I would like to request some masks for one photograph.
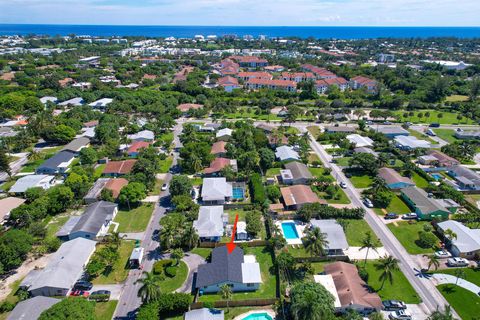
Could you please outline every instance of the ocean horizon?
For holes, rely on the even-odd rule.
[[[33,35],[64,36],[72,34],[102,37],[119,36],[167,37],[172,36],[178,38],[191,38],[197,35],[215,35],[219,36],[230,35],[244,36],[249,35],[256,37],[263,34],[267,37],[293,37],[306,38],[311,37],[319,39],[361,39],[384,38],[420,38],[443,37],[470,38],[480,38],[480,27],[372,27],[340,26],[336,27],[326,26],[173,26],[121,25],[75,25],[53,24],[0,24],[0,35],[10,36],[15,35]]]

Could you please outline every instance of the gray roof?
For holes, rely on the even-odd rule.
[[[201,196],[203,201],[210,201],[225,200],[226,197],[231,197],[233,192],[232,189],[232,185],[226,181],[226,178],[218,177],[220,178],[204,178],[203,180]]]
[[[72,231],[76,224],[78,224],[79,220],[80,220],[81,216],[71,216],[67,221],[56,234],[57,237],[67,237]]]
[[[105,186],[111,179],[112,178],[99,178],[90,189],[84,199],[96,199],[100,196],[101,192]]]
[[[454,220],[449,220],[442,222],[438,223],[438,227],[443,231],[450,229],[458,236],[452,240],[452,244],[458,248],[461,253],[465,253],[480,250],[480,229],[471,229],[467,227],[461,223]]]
[[[326,234],[327,242],[328,240],[328,245],[326,245],[326,249],[332,249],[330,250],[341,249],[345,249],[349,248],[349,246],[342,226],[338,224],[336,220],[332,219],[320,220],[315,219],[310,221],[312,226],[320,228],[321,232]]]
[[[98,201],[88,206],[86,211],[80,218],[78,222],[72,229],[71,233],[78,232],[80,231],[95,234],[97,234],[106,221],[112,221],[114,212],[118,205],[114,203],[106,201]]]
[[[73,159],[74,158],[74,154],[72,152],[68,151],[64,150],[66,151],[61,151],[56,154],[50,158],[44,161],[37,169],[37,171],[41,169],[49,169],[58,170],[58,169],[62,164],[67,163]]]
[[[412,149],[419,148],[429,148],[432,146],[431,145],[428,141],[419,139],[413,136],[406,136],[400,135],[394,137],[395,144],[401,147],[407,147]]]
[[[370,128],[374,128],[375,131],[386,135],[409,135],[409,132],[401,127],[395,126],[387,126],[383,127],[372,127]]]
[[[79,97],[75,97],[77,98],[70,99],[65,101],[58,104],[60,106],[66,106],[68,105],[79,106],[83,105],[84,101],[83,98]]]
[[[197,274],[196,287],[201,288],[207,286],[228,282],[242,283],[242,264],[244,261],[244,255],[243,250],[237,247],[229,254],[225,245],[212,250],[211,257],[211,263],[199,265]]]
[[[415,205],[419,209],[420,209],[423,214],[428,214],[440,210],[445,212],[449,212],[447,208],[443,207],[437,199],[429,197],[425,191],[415,186],[404,188],[400,191],[411,200]]]
[[[378,157],[378,153],[371,149],[372,148],[364,147],[357,147],[356,149],[355,147],[353,151],[356,153],[368,153],[374,155],[376,157]]]
[[[276,148],[275,156],[281,161],[288,160],[300,160],[300,157],[298,153],[290,146],[281,146]]]
[[[378,176],[384,180],[385,180],[386,184],[391,185],[389,184],[402,183],[409,184],[413,186],[415,185],[413,181],[406,177],[401,176],[397,171],[391,168],[385,167],[378,169]]]
[[[184,320],[224,320],[224,311],[219,309],[214,309],[202,308],[200,309],[192,310],[184,314]]]
[[[42,312],[48,309],[57,303],[61,301],[60,299],[51,298],[51,297],[38,296],[19,302],[8,316],[7,320],[34,320],[38,319]]]
[[[153,132],[149,130],[144,130],[137,133],[129,135],[128,136],[129,139],[134,140],[142,139],[147,140],[154,140],[154,132]]]
[[[21,193],[25,192],[29,188],[41,186],[43,184],[47,184],[51,182],[55,177],[50,175],[29,175],[22,177],[16,181],[14,185],[9,189],[9,192],[16,193]]]
[[[312,179],[313,177],[306,165],[302,163],[296,161],[292,161],[284,165],[286,169],[290,170],[294,179],[304,178],[307,179]]]
[[[480,175],[476,172],[470,169],[463,166],[460,166],[456,165],[458,166],[453,166],[448,169],[450,173],[453,173],[456,177],[459,180],[463,182],[461,177],[465,178],[465,179],[469,180],[468,184],[473,184],[479,187],[480,183]],[[463,181],[467,182],[466,180]]]
[[[84,267],[87,263],[91,255],[95,250],[96,242],[94,241],[82,238],[78,238],[63,243],[57,251],[51,257],[50,261],[44,269],[40,270],[32,270],[22,282],[21,287],[27,287],[29,291],[45,287],[64,288],[71,289],[83,272]]]
[[[224,213],[223,206],[201,206],[198,215],[198,219],[193,222],[193,225],[197,231],[199,237],[219,237],[223,236],[224,231],[223,224],[223,220],[222,216]]]
[[[62,150],[77,152],[84,147],[88,146],[90,143],[90,139],[86,137],[80,137],[73,140],[65,146],[64,147]]]
[[[348,133],[352,133],[356,131],[356,128],[348,126],[327,126],[326,128],[325,126],[325,131],[328,132],[337,132]]]

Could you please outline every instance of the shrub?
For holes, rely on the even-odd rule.
[[[0,303],[0,313],[10,312],[11,311],[15,308],[15,304],[12,303],[8,301],[4,301],[1,305]]]
[[[260,204],[262,204],[265,202],[266,198],[265,188],[264,188],[260,174],[256,173],[253,173],[250,179],[250,186],[252,190],[252,194],[253,202]]]
[[[438,242],[438,238],[431,232],[420,231],[419,234],[419,238],[417,242],[420,247],[425,248],[433,248],[436,244]]]
[[[173,266],[169,266],[165,268],[165,271],[166,275],[172,278],[176,276],[177,271],[177,267]]]
[[[161,314],[170,314],[174,312],[177,314],[182,314],[188,311],[191,301],[191,297],[189,294],[181,293],[166,293],[168,294],[163,294],[159,297],[158,302],[158,312]]]
[[[365,268],[358,268],[358,273],[361,279],[368,283],[368,281],[369,275]]]
[[[138,314],[137,312],[136,319],[139,320],[156,320],[160,319],[158,314],[159,308],[158,303],[154,302],[154,303],[143,304],[140,308]]]
[[[171,259],[163,259],[165,260],[160,260],[155,262],[153,266],[153,273],[157,275],[162,275],[165,273],[165,269],[173,264],[174,261]]]

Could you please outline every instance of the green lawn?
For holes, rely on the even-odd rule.
[[[418,239],[418,233],[423,230],[423,226],[429,222],[415,222],[411,224],[405,221],[400,221],[396,222],[397,226],[393,223],[389,223],[388,227],[406,249],[408,253],[413,254],[419,254],[432,253],[434,249],[427,248],[427,249],[419,247],[416,242]]]
[[[411,210],[407,205],[399,196],[395,195],[394,195],[388,207],[384,209],[388,212],[386,213],[391,212],[399,214],[399,215],[412,212],[411,211]],[[378,214],[383,216],[385,214],[381,208],[375,208],[374,211]]]
[[[200,177],[195,177],[190,179],[192,183],[193,186],[198,186],[202,185],[202,183],[203,179]]]
[[[325,176],[329,177],[329,179],[333,182],[334,180],[332,176],[330,174],[326,175],[325,174],[325,168],[321,167],[309,167],[309,170],[313,176],[317,178],[320,177]]]
[[[114,221],[119,223],[118,232],[124,233],[129,232],[144,232],[150,220],[154,207],[153,203],[145,203],[129,211],[127,210],[119,210],[119,211],[114,220]]]
[[[364,175],[352,175],[352,177],[350,179],[355,188],[361,188],[359,189],[365,188],[369,188],[371,185],[373,181],[372,177],[366,174],[362,174]]]
[[[464,102],[469,100],[469,97],[465,95],[453,95],[446,97],[446,101],[449,102]]]
[[[455,131],[451,129],[439,129],[441,128],[432,130],[436,133],[438,137],[450,143],[453,143],[460,140],[454,136],[455,132]]]
[[[320,162],[321,162],[321,161],[317,154],[312,152],[312,153],[309,154],[308,159],[308,163],[311,164],[315,161]]]
[[[118,301],[116,300],[111,300],[107,302],[96,302],[95,307],[95,312],[96,320],[109,320],[113,319],[113,315],[115,311]]]
[[[411,179],[415,183],[417,187],[422,188],[422,189],[427,187],[429,186],[429,182],[424,178],[420,176],[417,172],[413,172]]]
[[[34,172],[38,166],[39,166],[46,160],[42,159],[40,159],[38,160],[30,161],[25,164],[21,169],[20,171],[21,173]]]
[[[269,168],[266,172],[266,177],[274,177],[279,175],[280,173],[281,168]]]
[[[242,209],[234,209],[232,210],[225,210],[224,212],[229,215],[229,224],[233,224],[235,220],[235,217],[238,213],[239,219],[238,221],[245,221],[245,218],[247,211],[246,211]]]
[[[14,179],[12,179],[4,183],[0,186],[0,189],[6,192],[7,191],[16,183],[16,180]]]
[[[340,157],[342,158],[337,158],[336,157],[335,162],[338,166],[347,167],[349,166],[349,162],[351,158],[352,157]]]
[[[122,240],[121,244],[118,250],[120,256],[118,260],[115,262],[111,271],[105,274],[102,274],[96,278],[92,280],[92,283],[97,285],[104,284],[115,284],[123,282],[127,278],[129,269],[128,268],[128,261],[131,254],[135,246],[135,242],[133,241]],[[101,246],[102,245],[97,245],[97,251]]]
[[[460,277],[479,286],[480,286],[480,269],[468,268],[462,268],[462,269],[465,273],[465,277]],[[445,269],[437,270],[431,269],[432,273],[440,273],[454,275],[455,277],[455,270],[458,268],[448,268],[450,269]]]
[[[21,281],[23,281],[23,278],[14,282],[10,285],[11,291],[7,297],[4,300],[0,301],[0,305],[4,302],[9,302],[15,304],[19,301],[18,297],[15,295],[20,285]],[[9,314],[9,312],[4,312],[6,313],[0,313],[0,320],[6,320]]]
[[[421,133],[415,130],[411,129],[409,129],[410,135],[416,137],[418,139],[427,141],[432,144],[437,144],[437,142],[430,138],[428,135],[424,134]]]
[[[201,256],[206,259],[208,258],[211,253],[212,249],[208,248],[202,248],[199,247],[192,249],[190,252]]]
[[[372,261],[368,261],[365,268],[369,275],[368,280],[368,285],[374,289],[378,293],[382,300],[387,300],[392,299],[397,300],[401,300],[407,303],[417,304],[421,302],[421,301],[417,294],[404,275],[400,270],[393,272],[393,282],[392,284],[387,280],[384,284],[383,288],[380,290],[382,282],[378,279],[383,271],[376,269],[376,265],[377,261],[373,260]],[[363,267],[363,261],[359,264]]]
[[[69,219],[71,217],[69,213],[64,213],[62,214],[51,218],[47,225],[47,231],[46,238],[52,237],[56,236],[55,235],[60,229]]]
[[[460,120],[457,119],[458,113],[450,112],[446,112],[434,110],[424,110],[420,111],[413,112],[413,116],[403,117],[404,113],[410,113],[405,111],[395,111],[394,114],[400,122],[425,123],[433,123],[435,122],[441,124],[474,124],[473,120],[462,116],[462,119]],[[418,117],[418,114],[421,113],[425,116],[425,112],[429,112],[431,114],[428,118],[424,116],[422,118]],[[441,112],[442,116],[438,117]]]
[[[172,165],[173,159],[172,157],[168,157],[164,160],[160,160],[159,173],[167,173]]]
[[[345,193],[343,189],[339,188],[334,197],[330,199],[326,198],[324,199],[326,200],[328,204],[350,204],[351,202],[347,195]]]
[[[161,188],[163,184],[163,180],[159,179],[156,179],[155,184],[153,188],[149,193],[149,195],[153,196],[155,195],[159,195],[161,192]]]
[[[175,277],[171,278],[167,275],[165,276],[165,280],[161,281],[160,286],[162,293],[172,292],[177,289],[184,283],[187,278],[188,274],[188,268],[186,264],[182,261],[181,260],[177,268],[177,273]]]
[[[437,287],[441,293],[445,298],[448,302],[459,315],[463,320],[471,320],[478,319],[480,312],[480,298],[473,293],[461,287],[451,284],[444,284]]]
[[[102,174],[104,169],[105,169],[106,164],[100,164],[95,167],[94,173],[93,175],[94,179],[96,179],[100,178]]]
[[[265,247],[247,247],[245,254],[255,255],[257,261],[260,265],[262,281],[259,290],[251,292],[241,292],[233,293],[233,300],[272,298],[276,298],[276,278],[273,266],[272,256],[270,250]],[[198,300],[205,302],[213,302],[218,300],[222,300],[221,295],[217,294],[207,294],[200,297]]]
[[[345,232],[348,244],[351,246],[362,246],[362,242],[361,242],[364,237],[365,233],[369,231],[374,235],[374,233],[371,229],[367,222],[363,219],[346,219],[348,222],[348,224]]]

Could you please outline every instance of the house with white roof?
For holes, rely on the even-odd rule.
[[[184,320],[224,320],[224,311],[219,309],[206,308],[202,308],[200,309],[194,309],[185,313],[184,316]]]
[[[300,157],[298,153],[290,146],[281,146],[276,148],[275,154],[276,158],[282,161],[300,160]]]
[[[233,194],[232,184],[228,183],[224,177],[217,177],[213,178],[204,178],[203,181],[201,195],[202,201],[207,204],[222,204],[230,200]]]
[[[154,140],[155,136],[153,131],[147,130],[143,130],[134,134],[131,134],[127,136],[128,138],[129,139],[135,142],[142,141],[147,142],[151,142]]]
[[[406,136],[398,135],[394,137],[394,145],[399,148],[403,150],[411,150],[419,148],[422,148],[427,149],[431,147],[431,145],[428,141],[424,140],[417,139],[416,137],[412,136]]]
[[[47,96],[40,98],[40,102],[45,105],[47,105],[48,102],[50,102],[54,104],[56,104],[58,102],[58,98],[53,96]]]
[[[103,98],[88,104],[90,106],[93,108],[98,109],[102,109],[102,110],[106,108],[109,104],[113,102],[113,99],[109,98]]]
[[[201,241],[219,242],[224,234],[224,228],[227,221],[228,223],[228,216],[225,216],[223,206],[201,206],[199,210],[198,217],[193,223],[193,226],[196,230],[198,235]]]
[[[457,235],[451,239],[447,240],[448,245],[450,250],[453,255],[469,259],[473,259],[475,255],[480,255],[480,229],[471,229],[459,222],[454,220],[447,220],[437,224],[437,231],[442,234],[444,234],[446,230],[450,230]]]
[[[83,98],[79,97],[77,97],[65,101],[58,104],[58,106],[81,106],[85,103],[84,102]]]
[[[349,248],[345,233],[341,225],[334,219],[327,219],[321,220],[313,219],[309,222],[312,228],[318,228],[326,235],[326,239],[329,243],[324,247],[328,255],[344,255],[346,250]]]
[[[216,138],[217,140],[228,141],[231,137],[233,132],[234,131],[228,128],[224,128],[219,130],[218,131],[216,134]]]
[[[358,134],[349,134],[351,135],[347,135],[346,138],[349,142],[355,145],[355,147],[369,147],[373,146],[373,140],[368,137],[365,137]]]
[[[235,235],[235,239],[240,241],[244,241],[248,240],[249,236],[247,231],[246,228],[247,226],[245,221],[238,221],[237,224],[236,234]]]
[[[17,193],[15,194],[23,193],[30,188],[39,187],[46,190],[53,186],[55,181],[55,177],[50,175],[37,174],[39,175],[29,175],[22,177],[16,181],[14,185],[9,189],[8,193]]]

